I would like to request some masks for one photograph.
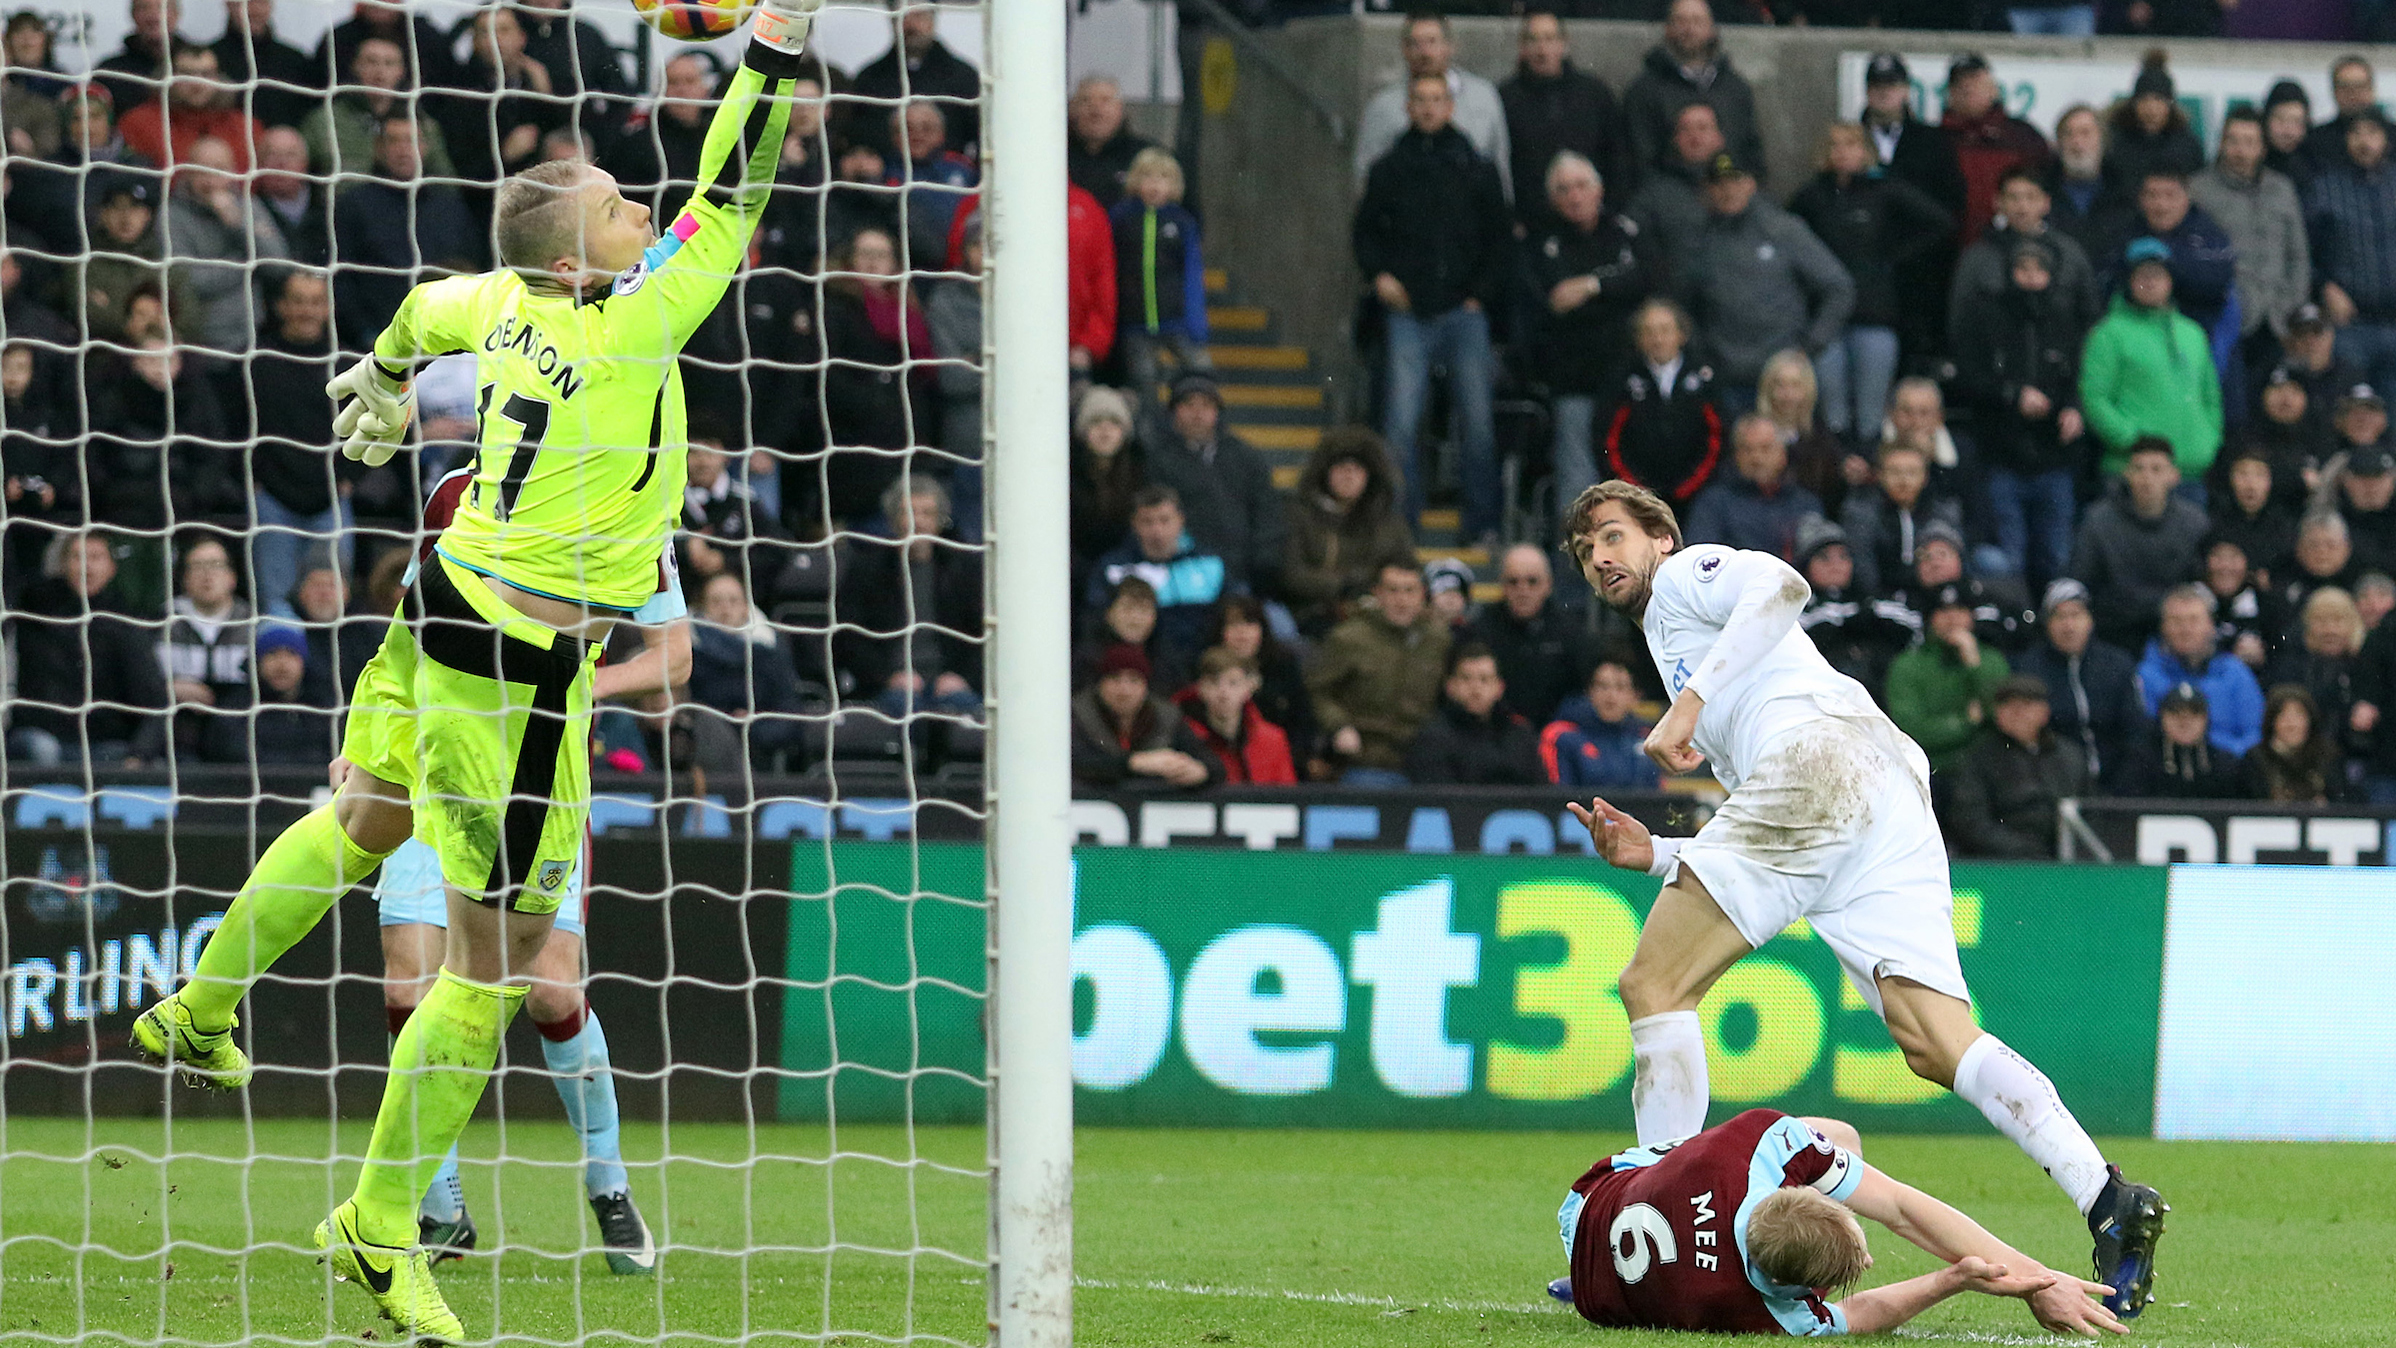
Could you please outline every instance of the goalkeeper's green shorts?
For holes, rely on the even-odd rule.
[[[591,676],[599,646],[558,632],[511,609],[476,576],[435,553],[420,571],[379,651],[359,674],[342,752],[357,767],[411,790],[416,836],[435,849],[444,882],[480,902],[528,913],[555,913],[583,849],[590,793]]]

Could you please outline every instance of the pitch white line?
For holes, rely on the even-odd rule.
[[[1387,1314],[1401,1314],[1424,1309],[1532,1314],[1572,1314],[1571,1308],[1551,1300],[1544,1303],[1518,1303],[1489,1300],[1462,1300],[1402,1301],[1389,1296],[1350,1292],[1320,1292],[1160,1280],[1122,1280],[1076,1277],[1078,1289],[1158,1293],[1230,1299],[1273,1300],[1380,1308]],[[1965,1331],[1933,1332],[1899,1329],[1894,1337],[1918,1343],[1960,1343],[2000,1345],[2004,1348],[2050,1348],[2056,1341],[2051,1336]],[[2245,1348],[2236,1342],[2223,1342],[2213,1348]]]
[[[1420,1309],[1541,1314],[1568,1313],[1570,1309],[1551,1301],[1545,1304],[1473,1300],[1402,1301],[1388,1296],[1349,1292],[1318,1292],[1158,1280],[1131,1281],[1078,1277],[1075,1286],[1095,1290],[1151,1292],[1234,1299],[1280,1300],[1380,1308],[1393,1313],[1405,1313]]]

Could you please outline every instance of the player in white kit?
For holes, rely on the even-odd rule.
[[[1796,622],[1811,593],[1801,575],[1771,554],[1684,543],[1670,505],[1639,486],[1611,480],[1585,490],[1564,518],[1568,549],[1600,599],[1637,621],[1673,699],[1645,746],[1669,773],[1709,765],[1730,796],[1693,838],[1661,838],[1602,799],[1571,807],[1609,863],[1666,879],[1618,985],[1635,1046],[1634,1107],[1639,1143],[1656,1146],[1703,1130],[1710,1092],[1698,1004],[1722,973],[1802,916],[1835,953],[1855,987],[1886,1025],[1912,1071],[1964,1097],[2047,1171],[2089,1220],[2096,1279],[2117,1289],[2105,1305],[2126,1319],[2152,1301],[2153,1255],[2167,1209],[2153,1188],[2129,1183],[2106,1161],[2042,1072],[1974,1022],[1954,939],[1947,853],[1930,805],[1928,761],[1855,680],[1834,671]]]

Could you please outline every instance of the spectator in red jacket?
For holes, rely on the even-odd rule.
[[[1192,732],[1222,763],[1225,784],[1294,785],[1297,780],[1289,740],[1284,730],[1266,719],[1253,700],[1262,680],[1254,660],[1215,646],[1201,656],[1196,681],[1174,697]]]
[[[1116,335],[1118,307],[1114,245],[1110,217],[1094,196],[1080,187],[1068,184],[1068,308],[1070,359],[1077,380],[1087,379],[1089,371],[1111,353]],[[961,202],[948,234],[948,269],[961,271],[967,222],[978,216],[980,201],[978,193]]]
[[[1943,128],[1952,142],[1966,183],[1966,198],[1959,241],[1968,247],[1992,221],[2000,177],[2017,164],[2041,165],[2052,155],[2048,142],[2035,127],[2006,113],[2001,88],[1984,57],[1966,52],[1950,68]]]
[[[235,105],[234,91],[221,80],[217,56],[211,48],[176,39],[173,58],[173,77],[163,94],[123,112],[117,128],[127,147],[152,163],[167,167],[187,159],[194,143],[205,136],[220,139],[233,150],[235,173],[248,173],[257,139],[264,133],[262,125]],[[167,129],[171,110],[171,143]]]

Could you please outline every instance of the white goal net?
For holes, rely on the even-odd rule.
[[[690,456],[663,604],[609,637],[590,726],[590,837],[568,896],[569,974],[537,981],[455,1156],[424,1192],[419,1231],[466,1336],[544,1342],[1064,1342],[1069,1138],[1063,764],[1003,763],[994,727],[1063,744],[1062,472],[1064,432],[1062,309],[1062,15],[874,5],[832,5],[820,18],[746,263],[679,352]],[[192,1090],[133,1052],[134,1020],[185,981],[269,842],[328,799],[348,709],[445,515],[427,504],[447,472],[475,466],[496,417],[537,442],[526,405],[495,402],[471,349],[417,369],[414,428],[399,455],[373,468],[340,455],[325,383],[365,354],[417,282],[493,269],[496,185],[550,159],[593,162],[671,239],[747,36],[687,45],[644,29],[629,4],[382,2],[104,0],[10,16],[0,106],[7,188],[0,266],[0,585],[7,673],[0,817],[0,1342],[222,1344],[387,1336],[364,1292],[332,1281],[309,1237],[359,1176],[396,1036],[442,962],[437,866],[396,853],[250,988],[234,1036],[256,1069],[241,1091]],[[1009,555],[1006,503],[1042,528]],[[1011,780],[1012,842],[991,799]]]

